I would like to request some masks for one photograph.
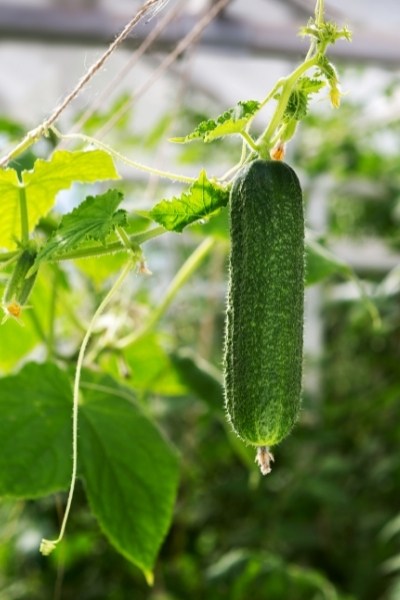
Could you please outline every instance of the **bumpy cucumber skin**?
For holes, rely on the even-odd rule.
[[[230,200],[230,229],[231,233],[230,276],[228,290],[224,364],[225,378],[225,402],[228,418],[238,436],[251,445],[268,447],[278,443],[290,433],[300,411],[303,350],[304,276],[304,222],[302,194],[297,176],[289,166],[282,162],[256,160],[243,168],[233,183]]]

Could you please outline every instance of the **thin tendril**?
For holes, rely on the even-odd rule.
[[[130,166],[149,173],[175,181],[191,184],[195,182],[197,178],[194,178],[156,169],[130,159],[126,157],[105,143],[95,138],[79,133],[63,134],[60,132],[53,126],[51,129],[58,138],[66,140],[81,140],[98,147],[104,150],[122,162]]]
[[[40,546],[40,552],[44,555],[48,555],[54,550],[56,546],[62,539],[64,535],[72,503],[77,475],[78,455],[78,416],[79,394],[81,374],[85,352],[91,335],[99,317],[103,312],[111,300],[114,295],[122,285],[126,277],[131,270],[134,262],[132,257],[127,263],[112,287],[107,294],[98,307],[92,318],[85,335],[80,348],[75,374],[73,394],[72,431],[72,469],[71,482],[65,511],[58,538],[53,540],[42,539]]]

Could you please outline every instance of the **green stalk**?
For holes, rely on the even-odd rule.
[[[317,2],[315,12],[315,18],[317,26],[320,27],[323,25],[324,19],[324,0],[317,0]]]
[[[59,256],[52,256],[50,262],[96,257],[122,251],[126,251],[127,249],[126,245],[121,242],[123,241],[117,241],[107,244],[103,244],[87,248],[83,248],[64,253]],[[129,242],[129,247],[137,245],[140,246],[140,245],[167,232],[163,227],[159,226],[144,232],[132,235],[128,238]]]
[[[139,245],[162,235],[168,232],[161,225],[156,227],[148,230],[141,233],[135,234],[130,237],[131,243],[135,243]]]
[[[278,103],[274,113],[268,126],[258,139],[257,144],[260,150],[260,154],[266,157],[271,147],[271,140],[275,131],[280,124],[288,103],[291,94],[298,80],[304,73],[317,64],[317,59],[315,56],[307,60],[294,70],[290,76],[282,80],[282,89]]]
[[[253,151],[258,152],[258,147],[254,140],[253,139],[247,131],[244,130],[240,132],[242,134],[241,135],[247,144]]]
[[[193,184],[196,180],[196,178],[185,176],[179,174],[161,170],[151,167],[130,159],[103,142],[95,138],[82,134],[77,133],[73,134],[63,134],[54,127],[52,127],[52,130],[59,139],[66,140],[71,140],[78,139],[95,146],[105,151],[122,162],[132,167],[159,177],[166,178],[174,181],[178,181],[184,183]]]
[[[26,193],[26,188],[23,186],[19,187],[20,214],[21,234],[21,240],[24,246],[29,240],[29,221],[27,204]]]

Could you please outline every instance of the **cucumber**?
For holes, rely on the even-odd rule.
[[[35,281],[36,277],[36,273],[27,277],[26,276],[33,265],[37,255],[36,245],[32,242],[28,247],[23,250],[19,256],[14,268],[12,275],[10,277],[3,295],[3,304],[8,304],[13,302],[17,302],[22,305],[26,303]]]
[[[224,357],[225,406],[228,418],[235,432],[246,443],[258,447],[257,460],[264,474],[270,471],[269,461],[273,459],[269,447],[277,444],[291,432],[300,412],[303,350],[304,274],[304,223],[302,193],[297,176],[284,162],[257,160],[243,167],[234,181],[230,197],[230,221],[231,243]]]

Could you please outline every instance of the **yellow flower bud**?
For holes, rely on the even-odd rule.
[[[339,84],[336,83],[331,85],[329,94],[331,103],[334,109],[335,108],[339,108],[341,100],[342,92],[341,92]]]
[[[270,154],[270,156],[272,160],[282,161],[284,159],[285,155],[285,144],[281,141],[280,141],[271,149]]]

